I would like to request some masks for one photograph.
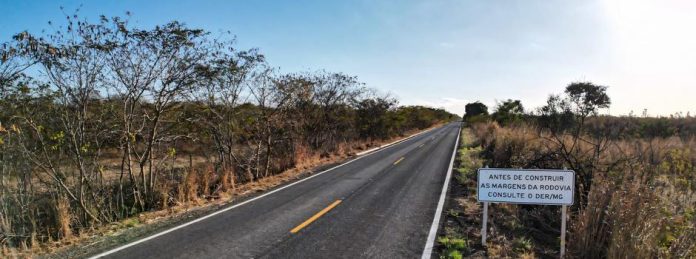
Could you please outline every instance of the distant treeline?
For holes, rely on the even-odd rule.
[[[596,115],[587,117],[584,122],[586,133],[595,136],[602,136],[614,139],[625,139],[642,138],[646,139],[657,138],[679,137],[684,139],[696,136],[696,118],[689,115],[685,116],[653,117],[644,116],[640,117],[631,115],[627,116]],[[543,109],[549,105],[533,110],[525,110],[520,100],[509,99],[498,104],[493,109],[492,113],[488,113],[488,107],[480,102],[468,103],[464,117],[465,121],[472,123],[479,122],[484,122],[489,120],[497,122],[500,126],[512,126],[524,124],[557,130],[564,130],[576,128],[580,122],[575,118],[579,115],[571,110],[561,110],[555,113],[550,113]],[[552,96],[552,100],[558,97]]]
[[[96,24],[71,15],[63,26],[42,36],[22,32],[1,46],[0,55],[0,243],[10,247],[30,247],[38,242],[67,238],[85,229],[126,218],[144,211],[160,209],[202,197],[213,197],[238,185],[282,172],[301,164],[311,164],[312,159],[342,155],[375,141],[384,140],[460,118],[441,109],[418,106],[397,106],[397,100],[367,88],[354,77],[340,73],[318,72],[282,74],[272,68],[256,49],[238,50],[227,34],[221,36],[173,22],[148,29],[136,28],[123,19],[102,17]],[[204,171],[191,168],[196,158],[209,165]],[[189,162],[181,166],[176,157]]]
[[[635,117],[623,116],[619,117],[613,116],[600,116],[588,120],[589,130],[597,134],[600,132],[611,132],[614,138],[619,139],[642,138],[646,139],[657,138],[666,138],[676,136],[685,139],[696,136],[696,118],[692,117]]]

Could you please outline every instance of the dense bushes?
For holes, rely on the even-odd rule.
[[[484,104],[478,101],[466,104],[465,109],[465,113],[463,117],[463,121],[471,123],[477,122],[481,122],[487,120],[489,115],[488,111],[488,107]]]
[[[135,28],[121,18],[103,18],[96,24],[73,17],[68,17],[66,26],[41,38],[24,32],[2,46],[0,69],[0,240],[4,247],[27,247],[42,242],[69,237],[85,230],[147,211],[155,210],[202,198],[212,198],[245,182],[256,181],[300,165],[311,165],[314,160],[348,153],[366,143],[394,138],[411,130],[422,129],[457,118],[443,110],[417,106],[398,107],[396,100],[374,94],[354,77],[338,73],[320,72],[282,75],[272,69],[257,50],[236,50],[233,42],[210,36],[208,32],[173,22],[150,29]]]
[[[587,123],[589,134],[596,135],[600,134],[607,135],[613,139],[626,139],[641,138],[645,139],[660,138],[669,138],[675,136],[679,137],[685,140],[696,136],[696,118],[690,116],[686,117],[673,116],[667,117],[642,117],[624,116],[620,117],[610,116],[600,116],[589,118]]]

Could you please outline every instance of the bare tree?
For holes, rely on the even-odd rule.
[[[20,246],[31,243],[68,237],[77,229],[89,228],[132,216],[140,212],[159,209],[173,202],[187,202],[192,195],[207,194],[216,185],[214,192],[245,181],[256,181],[294,167],[305,157],[322,157],[348,154],[342,148],[354,141],[393,137],[405,131],[447,118],[446,114],[422,107],[395,109],[395,99],[372,97],[356,77],[338,73],[321,72],[279,75],[256,49],[236,50],[233,41],[214,39],[206,32],[173,22],[147,29],[135,28],[126,19],[101,17],[95,24],[73,15],[66,15],[66,23],[39,37],[22,31],[0,48],[0,245]],[[184,150],[190,158],[188,167],[176,163],[176,147]],[[193,164],[193,157],[209,159],[208,153],[215,153],[212,165]],[[404,123],[405,118],[414,118],[418,123]],[[316,160],[305,165],[316,165]]]
[[[247,101],[250,85],[257,77],[264,76],[266,71],[265,58],[255,49],[244,51],[238,51],[230,47],[231,43],[226,42],[217,46],[217,53],[213,54],[212,59],[207,63],[212,64],[208,68],[207,73],[203,75],[206,80],[201,81],[203,85],[198,95],[198,101],[205,105],[202,110],[203,118],[199,121],[204,124],[211,135],[214,142],[219,164],[223,173],[229,178],[229,182],[234,188],[236,175],[235,171],[236,165],[241,162],[236,153],[236,148],[240,141],[240,117],[237,110],[240,104]]]
[[[123,171],[128,172],[136,202],[142,210],[146,210],[146,203],[144,199],[153,188],[156,180],[156,171],[154,167],[154,151],[158,144],[181,137],[169,135],[161,130],[164,116],[178,107],[183,95],[192,92],[207,57],[205,46],[205,32],[197,29],[190,29],[175,21],[151,30],[130,29],[127,22],[113,17],[111,21],[112,28],[110,42],[103,47],[109,52],[108,64],[113,77],[114,89],[122,104],[122,129]],[[134,166],[138,169],[138,180],[134,174]],[[102,18],[102,23],[108,23],[107,18]]]
[[[14,41],[2,43],[0,46],[0,91],[4,91],[13,83],[25,76],[24,71],[33,65],[38,61],[26,57],[33,50],[38,49],[39,42],[26,32],[22,32],[14,36]]]

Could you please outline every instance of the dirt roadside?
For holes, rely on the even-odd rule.
[[[486,246],[481,245],[482,206],[477,199],[476,193],[477,169],[483,167],[485,162],[480,158],[480,154],[483,150],[468,128],[463,128],[453,170],[453,178],[450,184],[447,198],[443,213],[444,222],[440,226],[435,250],[439,258],[557,258],[557,244],[553,242],[549,243],[539,242],[537,230],[524,224],[524,218],[520,218],[518,211],[520,205],[506,204],[490,204]]]

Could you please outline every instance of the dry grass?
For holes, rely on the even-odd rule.
[[[71,227],[70,226],[71,219],[70,218],[70,204],[68,200],[64,198],[58,198],[54,207],[56,210],[55,215],[56,219],[56,225],[58,226],[58,230],[60,235],[60,238],[67,239],[71,238],[73,236]]]
[[[139,213],[136,217],[127,218],[110,224],[80,231],[79,235],[74,235],[70,225],[71,219],[69,204],[66,200],[60,200],[53,206],[57,209],[54,213],[57,229],[60,233],[58,241],[42,242],[32,242],[19,248],[11,248],[3,245],[2,255],[6,257],[30,257],[37,254],[50,253],[71,248],[80,244],[91,243],[100,236],[113,235],[120,235],[132,228],[139,228],[150,224],[169,220],[191,212],[206,210],[218,206],[223,206],[232,202],[239,198],[267,190],[282,184],[297,180],[306,175],[307,171],[311,169],[339,162],[351,157],[357,152],[400,139],[405,136],[401,136],[386,140],[378,141],[373,140],[356,143],[342,143],[336,151],[328,155],[322,155],[317,152],[310,152],[307,148],[296,147],[294,166],[280,173],[249,182],[240,183],[232,170],[216,172],[203,157],[191,157],[185,160],[180,158],[172,164],[172,173],[181,172],[181,177],[173,177],[157,186],[155,196],[160,209],[155,211]],[[0,215],[0,227],[10,224]],[[419,132],[415,130],[407,132],[406,136]],[[109,180],[115,182],[118,178],[110,176]],[[437,127],[442,124],[438,124],[428,129]],[[185,165],[193,165],[192,168]]]
[[[696,142],[692,139],[685,139],[676,137],[666,138],[610,140],[603,148],[600,156],[594,156],[597,139],[584,137],[587,141],[579,141],[571,152],[562,149],[572,146],[572,136],[554,136],[547,132],[525,126],[509,128],[502,128],[493,123],[474,125],[472,130],[485,150],[481,153],[491,167],[532,168],[562,168],[572,163],[583,171],[585,183],[586,199],[579,200],[571,209],[569,244],[568,250],[571,256],[581,258],[598,258],[602,257],[617,258],[683,258],[696,256],[696,219],[693,212],[696,207]],[[531,236],[536,245],[551,247],[557,243],[553,235],[540,236],[558,228],[557,209],[552,207],[530,206],[520,206],[516,210],[509,212],[522,220],[525,230],[535,234]],[[507,255],[507,249],[493,247],[499,255]]]

